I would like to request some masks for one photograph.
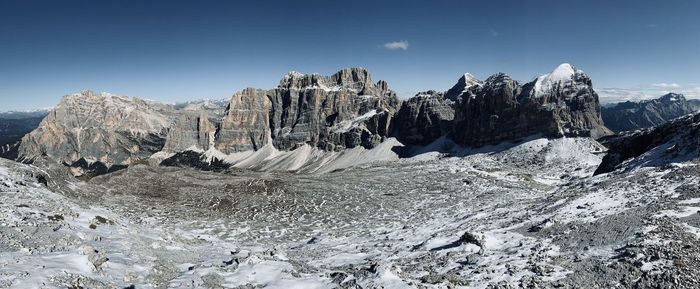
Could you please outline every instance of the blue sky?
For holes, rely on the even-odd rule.
[[[700,97],[700,1],[375,1],[99,1],[64,1],[2,0],[0,6],[0,110],[23,110],[56,105],[62,95],[89,89],[170,102],[204,98],[226,98],[244,87],[273,88],[286,71],[331,74],[344,67],[359,66],[369,68],[375,80],[383,79],[404,98],[427,89],[445,90],[454,84],[461,74],[468,72],[482,79],[501,70],[523,82],[550,71],[562,62],[568,62],[589,73],[602,97],[619,99],[655,96],[666,91],[681,91],[692,97]]]

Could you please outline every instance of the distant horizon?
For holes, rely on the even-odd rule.
[[[700,8],[700,2],[683,0],[666,3],[651,1],[580,2],[547,0],[492,3],[461,1],[354,1],[350,3],[314,0],[293,3],[281,0],[261,1],[164,1],[107,0],[99,1],[8,0],[0,2],[0,92],[3,103],[0,111],[24,111],[53,106],[65,95],[87,90],[137,97],[167,103],[178,103],[200,99],[225,99],[247,87],[273,89],[284,74],[290,71],[330,75],[345,67],[365,67],[371,72],[374,80],[384,80],[404,100],[424,90],[446,91],[466,72],[483,80],[496,72],[504,72],[519,81],[526,82],[549,72],[561,63],[570,63],[590,76],[602,103],[657,98],[668,92],[680,93],[691,99],[700,97],[700,58],[696,55],[700,44],[700,20],[695,14]]]

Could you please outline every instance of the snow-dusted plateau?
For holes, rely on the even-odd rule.
[[[700,281],[700,168],[698,159],[700,114],[650,122],[651,128],[614,134],[603,124],[598,98],[587,75],[566,63],[524,85],[499,72],[482,82],[467,73],[447,92],[428,91],[401,102],[383,81],[373,82],[365,69],[345,69],[331,76],[290,73],[272,90],[245,89],[226,102],[195,102],[176,106],[102,93],[85,92],[66,96],[35,128],[16,143],[3,145],[3,155],[14,160],[0,160],[0,288],[386,288],[697,288]],[[663,101],[646,103],[634,109],[665,112],[664,118],[674,118],[691,110],[683,97],[668,97]],[[626,127],[637,123],[610,113]]]

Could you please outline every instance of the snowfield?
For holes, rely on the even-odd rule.
[[[661,167],[647,167],[592,176],[605,150],[599,143],[585,138],[564,138],[555,140],[533,139],[521,143],[474,150],[454,151],[451,155],[429,151],[408,159],[393,158],[389,147],[373,153],[383,161],[370,163],[371,151],[346,152],[322,157],[309,148],[291,152],[262,151],[257,155],[225,156],[245,168],[258,159],[262,165],[298,168],[312,160],[337,163],[322,173],[257,172],[235,168],[222,173],[142,165],[84,181],[71,177],[62,166],[29,166],[0,159],[0,288],[522,288],[696,288],[700,269],[700,215],[699,167],[692,161]]]

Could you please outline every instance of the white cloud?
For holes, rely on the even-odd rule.
[[[490,33],[493,37],[497,37],[500,36],[500,33],[497,31],[493,29],[490,29]]]
[[[394,41],[383,44],[383,46],[385,49],[392,50],[407,50],[409,47],[409,45],[408,41],[404,40],[400,40],[402,41]]]
[[[657,84],[652,84],[653,87],[666,88],[678,88],[682,87],[678,84],[676,83],[655,83]]]
[[[657,28],[658,26],[658,24],[654,23],[653,23],[646,24],[646,27],[651,28]]]

